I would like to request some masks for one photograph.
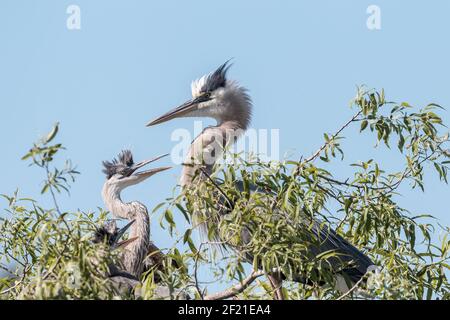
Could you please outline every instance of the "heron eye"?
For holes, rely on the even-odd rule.
[[[129,173],[128,169],[123,169],[118,172],[122,177],[124,177],[128,176],[128,171]]]
[[[210,98],[211,96],[211,92],[206,92],[202,95],[206,98]]]

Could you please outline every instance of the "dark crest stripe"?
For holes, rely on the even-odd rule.
[[[230,62],[232,60],[230,59],[223,64],[215,71],[209,75],[208,75],[205,83],[201,90],[201,92],[211,92],[226,85],[226,76],[227,72],[232,65]]]
[[[118,155],[117,160],[115,157],[111,162],[109,161],[104,161],[102,162],[104,169],[101,171],[107,175],[107,179],[109,179],[114,175],[125,168],[133,167],[134,163],[133,156],[130,150],[124,150]]]

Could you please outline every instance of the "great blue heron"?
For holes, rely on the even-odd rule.
[[[245,88],[241,86],[235,81],[227,80],[227,74],[230,64],[226,62],[213,72],[200,78],[192,83],[191,88],[193,98],[180,106],[148,123],[147,126],[153,126],[176,118],[193,117],[206,117],[217,120],[217,125],[208,127],[194,140],[184,162],[180,184],[185,187],[193,183],[193,177],[198,176],[206,180],[205,174],[196,175],[201,167],[207,174],[212,172],[215,161],[220,158],[220,151],[224,146],[233,141],[248,128],[252,113],[252,101]],[[335,251],[340,255],[340,259],[334,259],[331,263],[334,272],[341,275],[336,284],[341,287],[341,291],[349,290],[349,283],[342,289],[342,275],[353,283],[357,282],[375,265],[368,257],[331,229],[322,227],[319,222],[313,221],[313,228],[308,229],[312,238],[318,239],[321,245],[308,247],[309,251],[316,255],[329,251]],[[243,241],[251,239],[251,235],[248,231],[242,235]],[[294,276],[294,281],[303,282],[308,281],[300,277],[296,279]],[[352,263],[351,267],[343,270],[342,265]]]
[[[162,158],[163,156],[150,160],[134,163],[132,153],[128,150],[124,150],[118,157],[111,162],[107,161],[103,162],[104,168],[103,172],[107,175],[107,179],[103,186],[102,195],[106,206],[112,213],[114,217],[133,221],[125,227],[130,229],[130,239],[125,243],[117,243],[118,239],[124,234],[124,229],[117,231],[112,227],[108,230],[104,228],[104,232],[108,241],[113,245],[122,246],[124,251],[122,257],[124,269],[138,279],[142,276],[143,271],[160,264],[163,257],[159,250],[150,240],[150,221],[147,209],[142,203],[136,201],[127,203],[124,203],[121,198],[121,193],[125,188],[142,182],[157,173],[171,168],[169,167],[164,167],[137,172],[141,168],[153,162]]]

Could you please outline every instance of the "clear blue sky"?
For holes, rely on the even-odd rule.
[[[100,191],[104,180],[100,161],[110,159],[125,147],[133,149],[137,160],[168,152],[175,143],[170,141],[170,133],[181,126],[193,131],[192,120],[186,119],[147,129],[145,123],[190,97],[190,82],[232,57],[235,63],[229,74],[249,89],[255,105],[252,128],[280,128],[280,152],[309,155],[322,143],[322,132],[334,130],[352,115],[347,103],[355,94],[356,85],[365,84],[370,87],[385,88],[388,100],[407,101],[418,107],[432,101],[450,108],[450,41],[450,1],[425,1],[349,0],[271,1],[251,0],[205,1],[170,1],[43,0],[39,1],[1,0],[0,5],[0,102],[1,166],[0,193],[11,193],[19,186],[23,195],[39,197],[41,172],[19,160],[33,142],[47,132],[57,120],[62,124],[59,138],[69,150],[63,156],[72,159],[82,173],[72,190],[71,196],[62,195],[60,204],[64,210],[93,210],[102,205]],[[400,200],[415,213],[432,213],[449,226],[448,200],[450,189],[434,176],[429,178],[425,194],[410,191]],[[152,207],[171,194],[180,171],[178,167],[128,191],[125,200],[138,200]],[[390,168],[401,167],[402,159],[398,153],[371,149],[374,143],[372,137],[358,136],[345,142],[347,163],[373,158]],[[81,7],[81,30],[69,31],[66,27],[66,9],[71,3]],[[381,8],[382,30],[372,31],[366,27],[367,7],[375,3]],[[162,246],[171,243],[154,221],[153,239]],[[450,111],[443,111],[444,122],[450,123]],[[347,136],[356,136],[358,129],[347,131]],[[344,177],[347,169],[341,169]]]

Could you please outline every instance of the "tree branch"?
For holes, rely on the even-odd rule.
[[[21,279],[16,282],[14,286],[11,287],[0,292],[0,296],[3,295],[4,295],[18,287],[24,280],[27,274],[27,273],[31,268],[32,267],[28,266],[24,269],[23,275],[22,273]]]
[[[265,273],[264,271],[253,271],[252,274],[245,279],[239,284],[234,286],[233,287],[221,292],[210,295],[204,297],[204,300],[223,300],[231,298],[243,292],[249,286],[258,278],[266,274]]]
[[[330,139],[323,144],[312,156],[300,162],[296,169],[294,173],[295,177],[299,173],[300,169],[303,165],[313,161],[330,145],[331,141],[334,141],[339,134],[345,129],[353,122],[357,120],[358,117],[362,114],[362,110],[360,110],[349,120],[336,132],[332,135],[331,139]]]
[[[57,200],[56,195],[55,195],[51,181],[51,176],[48,163],[46,163],[46,165],[44,167],[46,171],[48,183],[51,194],[55,207],[55,208],[59,215],[61,215],[61,213]]]
[[[229,209],[233,209],[233,203],[227,195],[214,180],[204,169],[205,168],[199,167],[200,171],[204,174],[213,185],[225,198],[228,203],[229,207]]]
[[[363,277],[361,277],[357,283],[349,290],[344,294],[335,300],[339,301],[344,299],[350,295],[357,289],[358,289],[359,285],[367,278],[367,272]]]
[[[274,290],[274,296],[276,300],[284,300],[284,297],[282,289],[282,279],[280,275],[280,274],[273,273],[268,275],[268,279],[271,285]]]
[[[348,121],[334,134],[333,135],[329,141],[328,141],[323,145],[310,157],[304,160],[302,164],[305,164],[310,162],[316,159],[321,153],[324,150],[328,147],[331,141],[332,141],[346,128],[360,116],[362,112],[362,110],[358,112]]]
[[[200,287],[198,279],[198,265],[199,259],[201,256],[201,252],[203,245],[203,243],[202,243],[199,248],[195,257],[194,272],[194,281],[195,287],[197,291],[200,296],[201,300],[205,300],[204,297],[204,295]]]

